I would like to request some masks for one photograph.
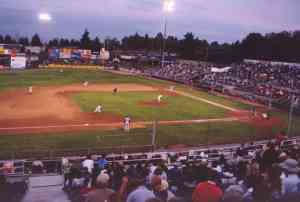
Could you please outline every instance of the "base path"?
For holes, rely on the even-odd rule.
[[[239,110],[225,105],[210,101],[206,99],[200,98],[202,97],[195,96],[191,94],[180,91],[174,90],[174,92],[180,95],[185,96],[191,98],[195,100],[201,101],[212,105],[218,107],[231,111],[236,112],[241,111]]]

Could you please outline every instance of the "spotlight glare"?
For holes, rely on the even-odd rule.
[[[163,10],[168,13],[170,13],[174,10],[175,4],[174,0],[164,0],[163,5]]]
[[[38,18],[40,21],[44,22],[48,22],[52,20],[52,18],[50,14],[48,13],[39,13]]]

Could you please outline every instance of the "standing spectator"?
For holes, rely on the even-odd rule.
[[[89,173],[92,173],[92,171],[94,167],[94,160],[91,159],[91,155],[88,155],[86,159],[82,162],[82,167],[86,167],[87,168]]]
[[[97,162],[98,165],[100,169],[103,169],[107,166],[108,162],[106,159],[106,155],[104,154],[102,154],[101,157]]]
[[[267,146],[267,147],[264,152],[262,158],[262,168],[264,172],[267,169],[272,167],[272,164],[276,163],[276,162],[278,159],[278,154],[273,143],[269,143]]]
[[[299,163],[295,160],[290,158],[278,165],[283,169],[283,170],[286,175],[287,176],[282,179],[282,194],[284,195],[297,192],[300,192],[300,180],[298,175],[300,172]]]

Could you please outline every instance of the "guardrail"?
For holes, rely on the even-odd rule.
[[[112,153],[127,153],[144,152],[148,152],[153,151],[153,146],[151,145],[144,145],[140,146],[128,146],[110,147],[88,148],[71,149],[59,150],[36,150],[38,151],[28,149],[28,150],[17,151],[19,150],[12,151],[8,151],[6,152],[4,151],[0,152],[0,159],[4,160],[13,159],[51,159],[66,156],[85,156],[91,154]]]

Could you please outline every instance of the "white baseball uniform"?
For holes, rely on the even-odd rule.
[[[102,106],[100,105],[98,105],[95,110],[94,112],[97,113],[101,113],[102,111]]]
[[[157,100],[159,103],[160,103],[163,97],[163,95],[158,95]]]
[[[131,120],[130,117],[125,117],[124,122],[124,130],[127,132],[129,132],[130,128],[130,124]]]
[[[88,86],[89,82],[87,81],[85,81],[83,85],[86,87]]]
[[[28,93],[31,94],[33,93],[33,87],[31,86],[29,87],[28,88]]]

